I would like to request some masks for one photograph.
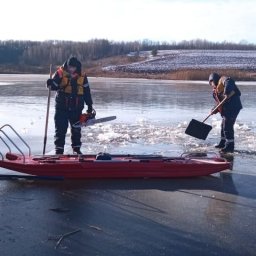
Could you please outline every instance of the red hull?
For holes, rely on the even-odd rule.
[[[85,155],[79,157],[75,156],[65,156],[58,157],[54,156],[34,157],[27,157],[24,159],[20,156],[15,160],[15,155],[11,155],[14,157],[7,157],[10,159],[0,160],[0,167],[23,173],[39,176],[56,177],[61,177],[71,179],[100,178],[133,178],[146,177],[165,178],[203,176],[222,171],[230,168],[230,164],[221,158],[186,158],[176,157],[178,158],[156,157],[130,156],[124,155],[112,156],[112,160],[95,160],[95,156]]]

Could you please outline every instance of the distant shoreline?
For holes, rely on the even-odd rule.
[[[203,81],[208,80],[209,74],[212,72],[217,72],[222,75],[230,76],[236,80],[243,81],[256,81],[256,71],[238,70],[223,69],[221,70],[179,70],[171,72],[157,73],[139,73],[125,72],[107,71],[103,71],[96,69],[89,69],[89,73],[85,71],[88,77],[96,77],[119,78],[136,78],[147,79],[170,80],[182,80],[199,81]],[[34,72],[38,70],[32,70],[24,72],[17,70],[0,70],[0,74],[11,75],[24,75],[28,74],[43,75],[50,74],[45,70],[41,70],[45,72]]]
[[[129,53],[121,51],[111,55],[104,54],[97,48],[95,55],[81,56],[82,66],[87,76],[96,77],[134,78],[169,80],[179,80],[202,81],[208,80],[209,74],[213,72],[217,72],[221,75],[229,76],[238,81],[256,81],[256,51],[254,48],[250,50],[214,49],[187,49],[157,50],[154,52],[151,50],[141,50],[129,49]],[[0,73],[5,74],[49,74],[49,68],[51,64],[53,73],[59,66],[63,64],[67,57],[66,57],[64,49],[61,56],[55,55],[49,58],[46,48],[39,48],[43,45],[38,45],[36,49],[35,53],[31,50],[27,56],[28,60],[24,59],[18,59],[1,62],[0,67]],[[38,57],[42,55],[32,55],[41,51],[38,50],[41,49],[45,54],[42,60]],[[79,51],[83,52],[79,45],[77,45]],[[6,52],[5,55],[10,57]]]
[[[159,52],[159,55],[152,57],[149,52],[136,56],[121,55],[113,57],[104,58],[83,63],[83,69],[89,77],[137,78],[148,79],[173,80],[178,80],[203,81],[208,80],[209,74],[213,72],[217,72],[221,75],[229,76],[238,81],[256,81],[256,59],[254,62],[254,55],[250,57],[250,62],[245,52],[241,57],[239,51],[211,52],[198,51],[187,52],[189,51],[180,51],[176,52],[164,51]],[[11,64],[5,65],[1,64],[0,67],[0,74],[49,74],[49,65],[39,66],[17,65]],[[224,53],[228,54],[227,59],[224,58],[225,64],[217,60],[215,55],[223,57]],[[57,69],[59,65],[53,64],[53,73]],[[228,62],[229,58],[232,61]]]
[[[217,70],[210,69],[212,70],[180,70],[162,73],[142,73],[120,72],[90,72],[86,74],[89,76],[99,77],[126,78],[138,78],[147,79],[170,80],[182,80],[199,81],[203,81],[208,80],[209,74],[213,72],[217,72],[222,75],[230,76],[236,80],[243,81],[256,81],[256,72],[252,71],[242,70],[233,70],[227,69]]]

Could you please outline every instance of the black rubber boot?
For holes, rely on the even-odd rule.
[[[77,148],[73,148],[73,153],[76,154],[82,155],[83,154],[80,150],[80,148],[76,147]]]
[[[234,151],[234,142],[228,142],[230,143],[226,143],[225,147],[220,150],[221,153],[233,153]]]
[[[221,149],[225,147],[225,143],[226,141],[222,139],[219,143],[220,144],[215,145],[215,148]]]
[[[56,155],[62,155],[64,152],[64,150],[62,149],[56,149],[55,152]]]

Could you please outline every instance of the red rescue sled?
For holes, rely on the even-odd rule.
[[[165,178],[191,177],[208,175],[222,171],[230,168],[230,163],[221,158],[215,157],[202,157],[190,156],[190,155],[182,157],[166,157],[155,155],[106,155],[102,154],[97,156],[95,155],[68,155],[36,156],[26,156],[9,153],[7,153],[5,158],[0,161],[0,167],[32,175],[48,177],[58,177],[68,179],[106,178],[139,178],[144,177]]]
[[[0,138],[3,143],[9,150],[5,155],[0,152],[0,167],[27,174],[43,177],[52,177],[72,179],[103,178],[139,178],[143,177],[166,178],[188,177],[201,176],[207,175],[225,170],[230,168],[230,163],[224,159],[219,157],[211,157],[188,154],[180,157],[166,157],[159,155],[112,155],[105,153],[100,153],[97,155],[50,155],[32,156],[30,147],[12,127],[8,124],[1,127],[0,132],[5,136]],[[28,150],[28,154],[25,153],[4,130],[3,128],[8,128],[21,140],[23,144]],[[11,147],[15,148],[20,154],[12,153]]]

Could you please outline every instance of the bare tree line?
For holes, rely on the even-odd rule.
[[[212,50],[216,49],[221,50],[256,50],[256,45],[245,42],[236,43],[226,42],[212,42],[205,40],[198,39],[194,40],[177,42],[157,42],[149,40],[126,42],[119,42],[109,41],[105,39],[93,39],[86,42],[60,41],[20,41],[14,40],[0,41],[0,64],[9,64],[39,66],[50,63],[57,64],[61,63],[71,55],[75,55],[83,62],[114,56],[123,55],[133,52],[160,50],[194,49],[203,49]]]

